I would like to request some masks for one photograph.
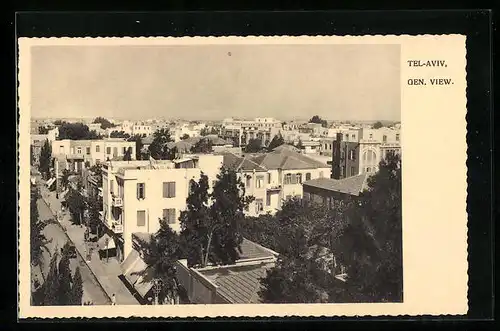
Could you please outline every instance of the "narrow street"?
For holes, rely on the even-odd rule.
[[[92,301],[94,305],[105,305],[110,304],[110,300],[95,279],[88,267],[79,254],[77,254],[77,258],[70,260],[70,268],[73,274],[79,265],[83,283],[83,302]],[[47,245],[51,255],[56,249],[60,250],[69,239],[59,225],[55,224],[47,224],[44,229],[44,233],[47,239],[53,241]],[[40,198],[37,202],[40,220],[44,221],[55,218],[45,201]],[[51,256],[46,252],[44,252],[44,275],[47,275],[50,263]],[[39,277],[40,280],[43,279]]]

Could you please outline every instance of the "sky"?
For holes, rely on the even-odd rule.
[[[128,46],[37,46],[32,48],[31,110],[33,118],[87,118],[99,116],[124,119],[179,118],[190,120],[215,120],[231,117],[273,117],[284,120],[309,118],[316,115],[329,120],[358,120],[362,121],[381,120],[400,121],[400,45],[206,45]]]

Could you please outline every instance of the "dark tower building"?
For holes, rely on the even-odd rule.
[[[343,133],[337,133],[336,138],[333,142],[332,151],[332,168],[331,177],[334,179],[341,179],[357,175],[359,174],[359,143],[353,142],[343,141]]]

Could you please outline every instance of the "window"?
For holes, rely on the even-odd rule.
[[[291,174],[287,174],[286,173],[285,178],[284,184],[291,184],[292,182],[292,176]]]
[[[355,154],[354,150],[350,150],[349,153],[349,160],[354,160],[355,158]]]
[[[166,208],[168,209],[163,209],[163,220],[164,218],[167,222],[167,224],[174,224],[176,221],[176,210],[173,208]]]
[[[59,146],[59,152],[60,154],[64,154],[64,146]]]
[[[138,183],[137,186],[137,199],[145,199],[145,183]]]
[[[252,179],[251,175],[247,175],[246,178],[246,187],[250,188],[249,187],[251,186],[251,179]]]
[[[126,154],[127,150],[127,148],[125,147],[123,147],[123,154]]]
[[[106,154],[110,155],[111,153],[111,147],[107,147],[106,150]]]
[[[138,211],[137,212],[137,224],[138,228],[140,225],[141,227],[146,225],[146,214],[145,210],[140,210]]]
[[[259,213],[263,211],[264,210],[263,205],[263,200],[261,199],[257,199],[256,202],[256,213]]]
[[[346,177],[344,171],[344,166],[341,166],[340,172],[341,176]]]
[[[113,150],[113,155],[116,156],[118,155],[118,151],[117,147],[114,147]]]
[[[351,137],[353,139],[355,139],[355,134],[352,134]]]
[[[114,192],[114,181],[112,180],[110,180],[110,191],[112,195]]]
[[[268,194],[266,196],[266,206],[270,206],[271,204],[271,196],[272,195]]]
[[[270,184],[271,184],[271,175],[269,172],[267,175],[267,183]]]
[[[355,167],[351,167],[350,170],[350,176],[354,176],[355,174]]]
[[[384,143],[387,142],[387,136],[385,135],[383,135],[383,141]]]
[[[256,188],[261,188],[263,187],[264,177],[262,176],[257,176],[256,179]]]
[[[100,145],[96,145],[96,152],[99,153],[100,151]]]
[[[302,175],[303,174],[300,173],[296,174],[296,179],[297,183],[301,184],[302,182]]]
[[[370,133],[369,135],[369,139],[372,139],[373,138],[373,134]]]
[[[90,148],[91,147],[86,147],[86,154],[89,155],[90,155],[90,151],[91,153]]]
[[[369,167],[367,167],[366,170],[367,173],[370,173],[371,172],[371,168]]]
[[[319,178],[323,178],[324,176],[323,171],[320,171],[319,174]]]
[[[399,141],[400,139],[400,135],[398,134],[396,134],[396,141]]]
[[[82,152],[82,148],[81,147],[77,147],[77,154],[81,154]]]
[[[312,180],[311,179],[311,173],[306,173],[306,181]]]
[[[175,182],[163,182],[163,198],[172,198],[176,196],[176,189]]]
[[[347,133],[345,136],[346,141],[350,140],[349,139],[349,135]]]

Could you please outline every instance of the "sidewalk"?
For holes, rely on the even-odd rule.
[[[100,259],[98,251],[94,250],[91,257],[91,261],[85,261],[98,280],[102,287],[109,297],[115,294],[117,305],[138,305],[140,304],[130,292],[122,281],[117,277],[123,274],[119,263],[115,258],[110,258],[108,262]],[[84,239],[85,227],[72,224],[69,212],[65,212],[62,218],[59,222],[83,258],[87,258],[86,244]],[[56,197],[54,192],[49,192],[47,188],[42,185],[40,191],[43,198],[55,215],[61,212],[61,203]]]

